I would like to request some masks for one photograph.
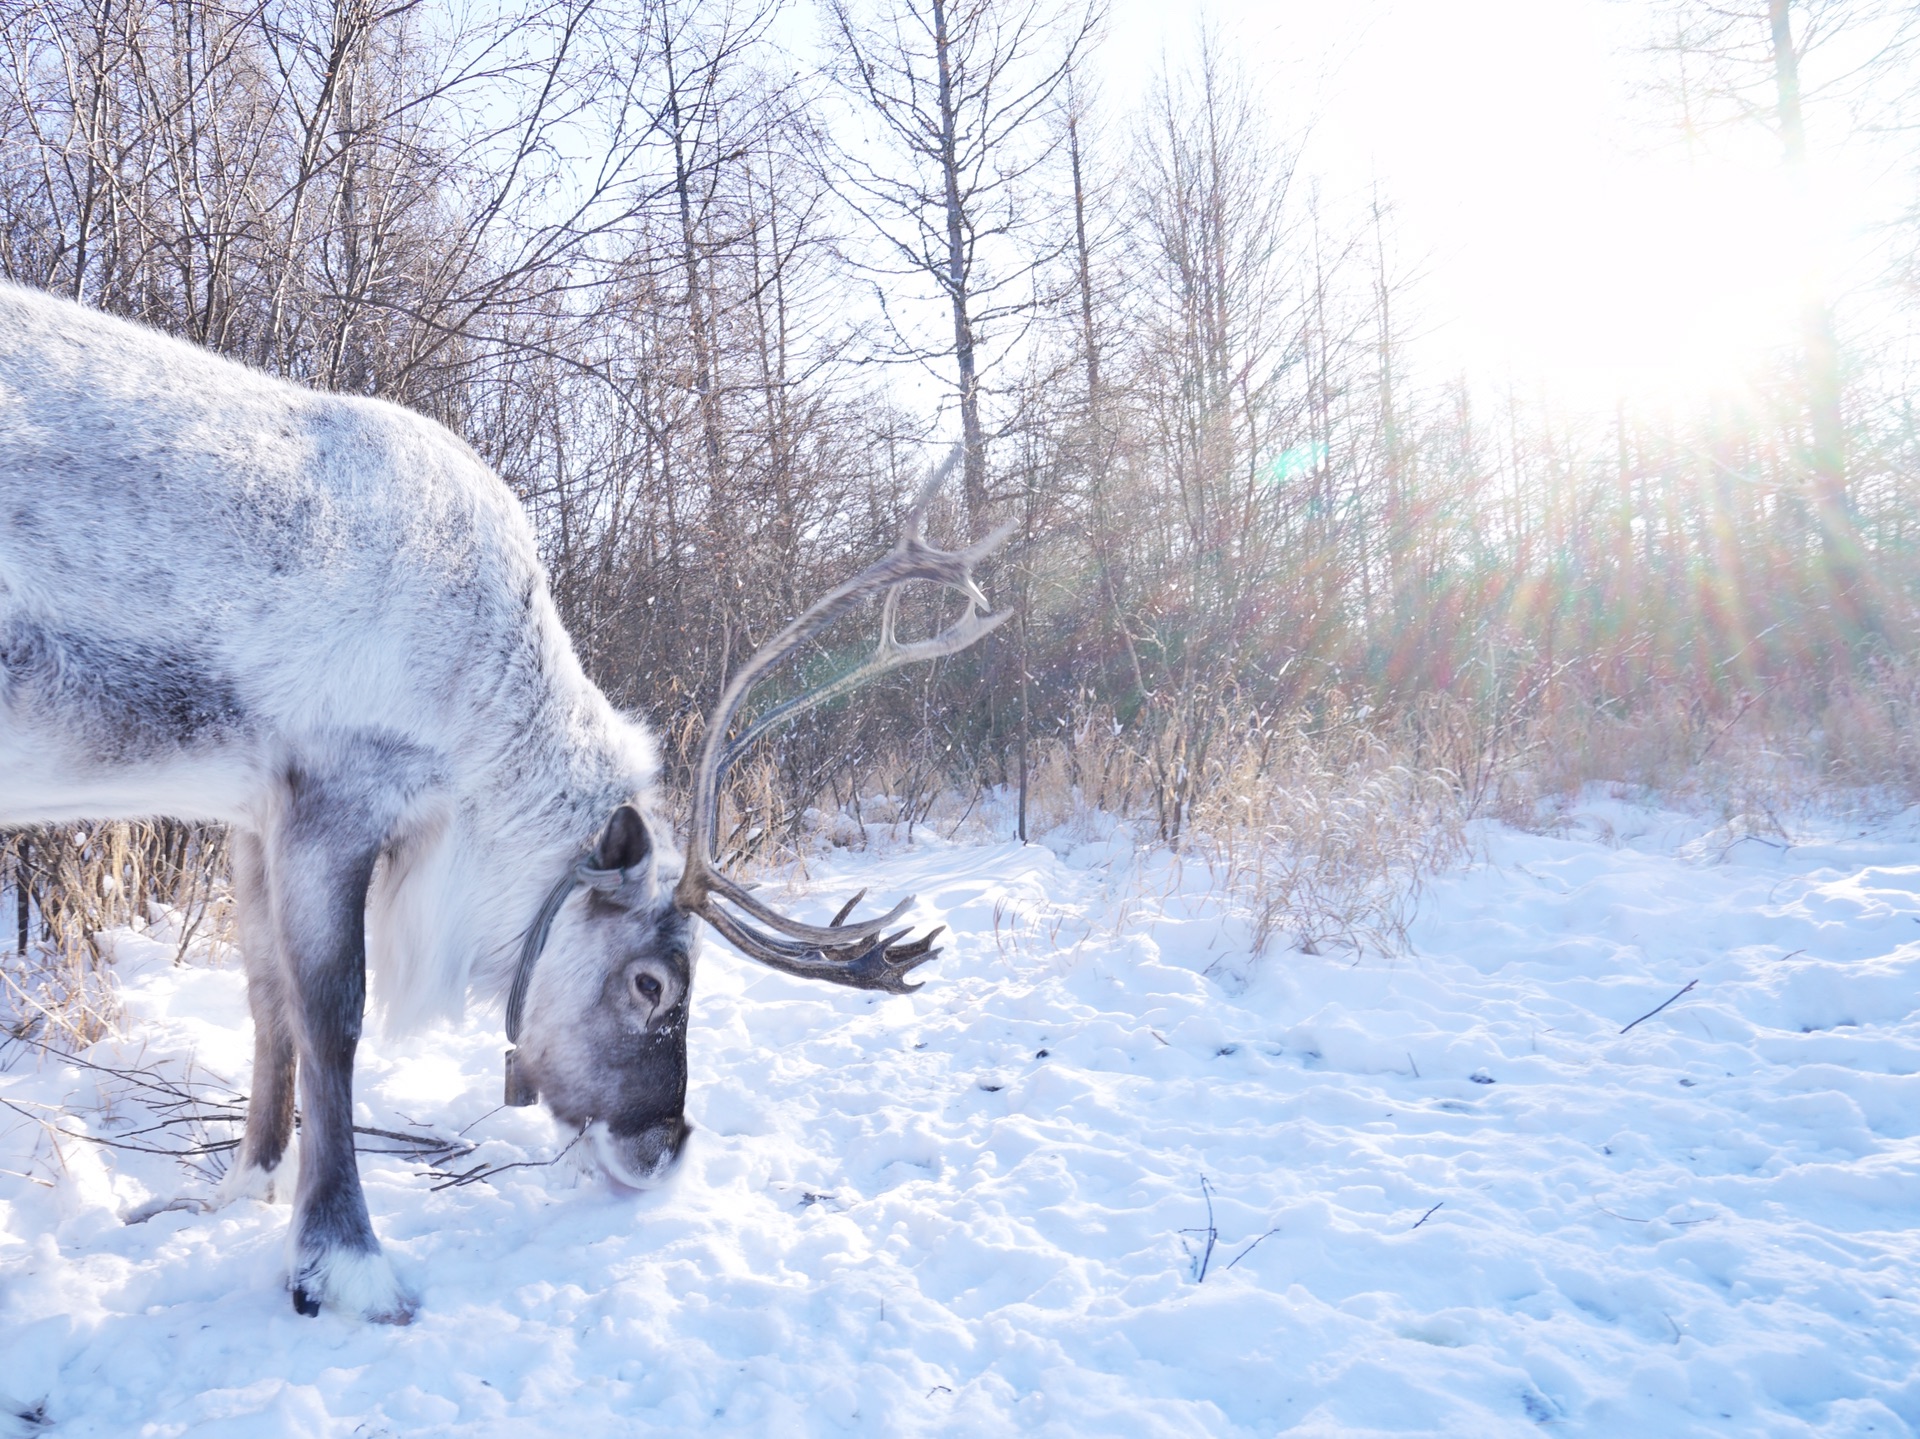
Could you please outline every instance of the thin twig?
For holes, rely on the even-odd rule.
[[[1204,1234],[1206,1238],[1205,1246],[1195,1261],[1195,1284],[1203,1283],[1219,1236],[1215,1222],[1211,1186],[1206,1177],[1202,1174],[1200,1182],[1207,1209],[1207,1226],[1203,1229],[1182,1229],[1181,1234]]]
[[[1770,693],[1780,682],[1776,681],[1758,694],[1750,695],[1733,716],[1711,736],[1695,760],[1696,764],[1703,762],[1716,743],[1730,731],[1758,701]],[[1738,653],[1725,662],[1738,657]]]
[[[68,1130],[48,1119],[33,1115],[21,1105],[0,1097],[0,1105],[37,1122],[53,1133],[63,1137],[123,1151],[152,1154],[181,1159],[198,1158],[239,1146],[238,1138],[181,1147],[171,1147],[137,1144],[121,1139]],[[181,1123],[192,1122],[182,1118]]]
[[[1716,1213],[1689,1219],[1670,1219],[1659,1216],[1651,1218],[1642,1218],[1621,1214],[1608,1208],[1595,1200],[1596,1207],[1610,1216],[1623,1221],[1640,1224],[1649,1224],[1658,1221],[1678,1227],[1685,1227],[1710,1222],[1719,1217]]]
[[[1280,1231],[1280,1226],[1275,1226],[1253,1240],[1248,1244],[1223,1268],[1223,1273],[1235,1266],[1266,1238]]]
[[[442,1181],[432,1186],[432,1193],[480,1182],[491,1182],[495,1176],[512,1170],[545,1167],[555,1164],[578,1144],[581,1136],[577,1135],[569,1143],[551,1157],[543,1160],[521,1161],[503,1164],[480,1164],[469,1170],[456,1172],[435,1168],[419,1172],[420,1176],[438,1178]]]
[[[1409,1232],[1416,1230],[1424,1224],[1446,1202],[1443,1200],[1430,1207],[1411,1228]]]
[[[207,1125],[241,1126],[245,1121],[249,1097],[217,1078],[210,1083],[171,1079],[152,1069],[130,1069],[103,1064],[36,1039],[25,1040],[57,1060],[118,1081],[132,1092],[119,1098],[135,1098],[157,1120],[111,1136],[79,1132],[39,1119],[60,1136],[122,1151],[163,1155],[185,1163],[229,1152],[240,1147],[239,1137],[215,1139],[204,1136]],[[388,1145],[356,1143],[356,1152],[441,1162],[472,1152],[476,1145],[460,1137],[447,1137],[423,1128],[410,1132],[355,1125],[351,1132],[364,1138],[389,1141]],[[166,1135],[183,1128],[195,1135],[193,1142],[176,1145],[135,1143],[152,1135]],[[0,1099],[0,1103],[31,1119],[22,1102]],[[70,1111],[58,1106],[35,1105],[66,1117]],[[296,1110],[294,1122],[298,1129],[301,1118]]]
[[[1691,980],[1669,999],[1624,1027],[1619,1033],[1623,1035],[1639,1024],[1661,1012],[1696,987],[1698,979]]]
[[[149,1069],[123,1069],[97,1062],[34,1037],[28,1036],[21,1039],[55,1059],[97,1072],[107,1074],[139,1087],[163,1093],[174,1099],[204,1102],[204,1098]],[[216,1077],[213,1082],[226,1092],[231,1103],[244,1103],[248,1097]]]
[[[402,1148],[390,1149],[356,1145],[356,1152],[374,1154],[395,1154],[418,1158],[441,1154],[452,1157],[469,1153],[476,1147],[472,1142],[456,1138],[450,1139],[430,1132],[405,1133],[369,1127],[353,1126],[354,1134],[391,1140],[400,1144]]]
[[[473,1128],[498,1113],[507,1106],[503,1105],[496,1106],[483,1114],[467,1125],[462,1127],[457,1133],[463,1137]]]
[[[1623,1221],[1639,1224],[1646,1224],[1654,1222],[1650,1219],[1633,1217],[1618,1213],[1601,1204],[1596,1200],[1596,1207],[1610,1216]]]

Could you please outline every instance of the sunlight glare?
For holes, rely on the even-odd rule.
[[[1462,323],[1473,348],[1511,372],[1537,373],[1550,388],[1582,406],[1605,405],[1620,397],[1655,395],[1676,399],[1737,387],[1766,358],[1795,342],[1806,280],[1819,248],[1807,204],[1796,204],[1781,173],[1656,160],[1622,164],[1593,178],[1591,192],[1561,195],[1562,204],[1530,228],[1543,242],[1527,254],[1496,243],[1482,262],[1501,264],[1503,279],[1487,275]]]
[[[1825,276],[1827,293],[1845,295],[1872,267],[1864,253],[1872,219],[1906,203],[1884,187],[1905,181],[1870,170],[1871,157],[1819,150],[1812,198],[1794,191],[1765,126],[1685,144],[1664,101],[1647,91],[1646,13],[1608,0],[1475,0],[1464,7],[1372,0],[1332,8],[1305,0],[1117,0],[1105,63],[1116,95],[1136,92],[1158,65],[1190,55],[1201,26],[1210,19],[1246,41],[1237,52],[1268,85],[1282,129],[1310,137],[1302,162],[1334,209],[1344,198],[1354,233],[1365,233],[1367,205],[1377,196],[1389,208],[1393,267],[1411,282],[1401,314],[1416,369],[1548,392],[1577,411],[1611,413],[1618,401],[1684,402],[1748,387],[1797,351],[1809,277]]]

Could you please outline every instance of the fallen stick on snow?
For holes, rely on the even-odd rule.
[[[1230,1270],[1249,1254],[1260,1243],[1266,1238],[1280,1232],[1277,1226],[1258,1237],[1248,1244],[1225,1266],[1225,1270]]]
[[[491,1183],[496,1176],[512,1170],[548,1167],[555,1165],[577,1145],[582,1136],[577,1135],[569,1143],[549,1158],[496,1164],[482,1163],[467,1171],[455,1171],[446,1167],[444,1159],[426,1170],[416,1172],[417,1177],[432,1178],[441,1181],[430,1186],[433,1192],[484,1182]],[[809,1195],[809,1203],[820,1197]]]
[[[1623,1035],[1645,1020],[1653,1017],[1668,1007],[1696,987],[1698,979],[1689,981],[1683,988],[1660,1005],[1625,1026],[1619,1033]]]

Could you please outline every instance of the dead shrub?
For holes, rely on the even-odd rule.
[[[1884,656],[1828,677],[1793,671],[1729,693],[1706,685],[1663,685],[1627,700],[1596,696],[1571,683],[1559,687],[1526,716],[1523,735],[1513,744],[1490,813],[1520,828],[1557,828],[1590,784],[1729,820],[1744,817],[1778,830],[1785,815],[1818,812],[1866,817],[1886,814],[1920,801],[1920,664]]]
[[[1410,716],[1383,725],[1336,693],[1315,713],[1300,711],[1277,717],[1218,715],[1201,770],[1180,777],[1185,821],[1181,837],[1169,847],[1212,864],[1226,900],[1251,918],[1256,956],[1280,938],[1311,954],[1329,946],[1390,952],[1401,950],[1426,878],[1465,859],[1469,804],[1457,773],[1433,761],[1438,746]],[[1062,826],[1081,833],[1118,820],[1154,833],[1165,807],[1155,802],[1157,765],[1110,716],[1084,722],[1071,742],[1036,746],[1029,781],[1030,829],[1041,833]]]
[[[1409,722],[1378,727],[1334,697],[1318,717],[1297,713],[1275,724],[1250,727],[1234,744],[1216,748],[1217,760],[1193,807],[1193,828],[1226,857],[1227,890],[1247,904],[1253,918],[1256,956],[1281,938],[1310,955],[1329,945],[1391,953],[1404,949],[1425,879],[1465,858],[1468,805],[1457,772],[1422,762],[1416,726]]]

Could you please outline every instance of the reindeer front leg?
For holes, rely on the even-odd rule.
[[[297,770],[288,775],[286,813],[267,867],[297,1049],[302,1119],[300,1163],[289,1249],[289,1285],[297,1312],[312,1315],[327,1306],[380,1322],[407,1323],[418,1302],[398,1282],[374,1235],[358,1173],[353,1140],[352,1074],[365,1001],[364,912],[367,892],[387,822],[366,786]]]

